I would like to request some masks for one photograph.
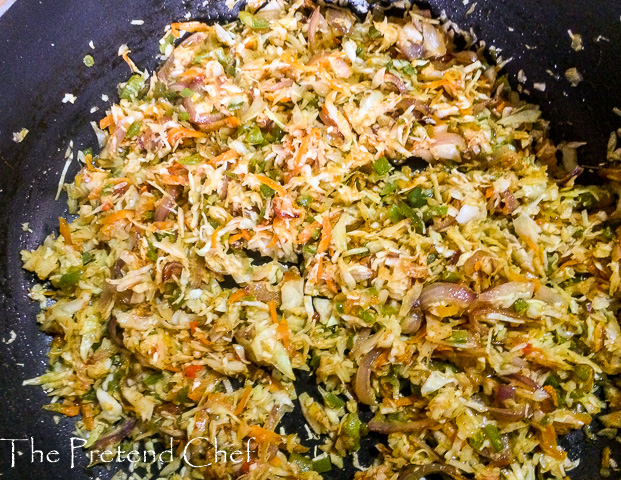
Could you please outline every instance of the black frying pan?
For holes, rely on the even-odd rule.
[[[44,452],[59,450],[59,463],[40,462],[38,453],[32,461],[29,442],[16,442],[16,466],[11,468],[11,443],[0,441],[0,479],[65,479],[110,478],[110,472],[84,470],[85,458],[78,453],[75,468],[71,469],[70,440],[74,422],[63,417],[57,425],[50,414],[40,409],[48,401],[39,387],[22,387],[22,380],[44,373],[48,339],[39,332],[34,319],[39,307],[28,299],[27,290],[34,280],[21,269],[19,250],[35,248],[58,224],[57,217],[67,212],[63,199],[53,201],[64,160],[64,151],[72,139],[76,149],[97,145],[89,121],[100,119],[108,103],[100,99],[102,92],[116,100],[115,85],[128,77],[129,71],[116,52],[122,43],[128,43],[136,64],[153,69],[156,65],[157,41],[167,23],[183,19],[185,14],[212,21],[229,19],[233,17],[222,1],[124,0],[18,0],[0,20],[0,311],[0,438],[33,438],[35,448]],[[609,133],[621,124],[611,108],[621,106],[621,0],[429,0],[429,5],[435,14],[445,13],[465,30],[472,28],[480,40],[502,49],[504,58],[514,57],[506,69],[511,75],[515,86],[518,72],[523,69],[532,100],[542,105],[545,117],[551,121],[553,139],[589,142],[579,151],[582,165],[598,165],[604,158]],[[572,480],[599,480],[600,450],[606,443],[612,448],[612,456],[621,464],[621,446],[615,442],[587,442],[579,430],[564,440],[572,458],[581,458],[581,466],[571,473]],[[375,454],[374,445],[379,437],[366,437],[361,452],[361,464],[368,464]],[[574,89],[563,77],[566,68],[577,67],[585,80]],[[571,49],[568,29],[583,36],[585,49],[578,53]],[[12,134],[25,127],[31,131],[22,143],[13,143]],[[344,471],[334,470],[330,478],[353,478],[351,465]],[[284,418],[289,432],[300,427],[292,413]],[[96,67],[88,69],[81,62],[86,53],[94,55]],[[75,104],[61,102],[66,92],[78,96]],[[534,82],[546,82],[545,93],[532,89]],[[313,381],[305,380],[297,388],[312,389]],[[75,162],[69,171],[68,180],[78,171]],[[22,231],[22,223],[29,222],[32,233]],[[135,26],[130,23],[134,19],[144,20],[144,26]],[[88,113],[93,105],[100,107],[100,112]],[[93,40],[95,51],[87,45]],[[467,13],[476,1],[473,13]]]

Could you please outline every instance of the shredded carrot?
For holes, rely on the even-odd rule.
[[[219,227],[215,229],[211,236],[211,248],[213,248],[215,249],[217,245],[217,237],[219,232],[222,228],[223,227]]]
[[[251,236],[249,232],[245,229],[242,229],[242,230],[241,234],[243,238],[244,238],[248,241],[252,240],[251,239]]]
[[[246,436],[254,439],[258,442],[263,443],[278,443],[282,442],[282,437],[278,434],[270,430],[264,428],[257,425],[252,425],[247,435]]]
[[[273,190],[279,195],[286,196],[287,194],[286,190],[278,183],[268,177],[261,175],[255,175],[255,178],[262,184],[267,186]]]
[[[555,388],[550,385],[545,385],[543,388],[550,396],[553,402],[555,407],[558,407],[559,403],[558,402],[558,398]]]
[[[303,156],[307,154],[310,144],[311,140],[315,139],[317,140],[320,138],[321,134],[319,130],[315,128],[313,128],[310,133],[303,138],[300,146],[297,151],[293,162],[294,166],[293,170],[289,173],[288,178],[294,177],[302,168],[304,164],[302,161]]]
[[[562,449],[558,447],[557,442],[557,436],[553,426],[548,424],[547,426],[543,427],[541,431],[541,440],[540,445],[543,451],[547,454],[553,458],[557,460],[562,461],[566,458],[567,454]]]
[[[278,236],[274,234],[271,240],[266,247],[267,248],[272,248],[276,246],[278,240]]]
[[[276,304],[273,300],[269,302],[269,309],[272,320],[277,326],[277,330],[281,338],[283,344],[285,348],[289,352],[291,347],[289,339],[290,335],[289,332],[289,328],[285,319],[279,320],[276,309]]]
[[[203,369],[203,365],[189,365],[185,367],[184,371],[184,375],[189,378],[195,378],[198,372]]]
[[[226,118],[210,124],[201,128],[202,132],[209,132],[216,131],[222,128],[236,128],[242,125],[238,118],[234,116],[231,116]]]
[[[240,233],[241,234],[236,234],[229,237],[229,245],[230,245],[243,238],[242,234]]]
[[[211,30],[211,27],[201,22],[193,21],[189,22],[175,22],[170,25],[172,35],[176,38],[180,38],[180,31],[191,32],[207,32]]]
[[[193,321],[189,322],[189,325],[191,333],[194,334],[198,326],[198,322],[196,321]]]
[[[316,284],[320,283],[322,279],[323,269],[323,261],[322,257],[319,257],[316,275],[315,278],[315,282]]]
[[[315,221],[303,229],[298,236],[298,243],[303,244],[307,243],[310,239],[312,237],[312,233],[314,229],[319,228],[322,224],[317,221]]]
[[[330,244],[332,239],[330,218],[327,213],[323,215],[322,224],[322,237],[320,243],[319,243],[317,252],[318,254],[322,253],[327,250]]]
[[[191,129],[183,127],[174,127],[168,131],[168,141],[171,146],[182,140],[188,138],[199,138],[204,136],[205,134],[201,132]]]
[[[187,175],[180,174],[170,175],[165,174],[161,175],[162,184],[171,185],[181,185],[185,186],[189,185],[189,181]]]
[[[328,279],[326,279],[326,284],[329,290],[334,293],[337,294],[339,291],[337,286],[334,280],[330,278]]]
[[[236,159],[239,155],[239,154],[236,150],[232,149],[231,149],[213,158],[207,162],[209,164],[213,166],[217,165],[218,163],[222,163],[226,161],[230,161]]]
[[[77,405],[63,405],[60,410],[60,412],[66,416],[71,417],[72,417],[76,416],[80,414],[80,407]]]
[[[104,218],[102,222],[105,226],[111,225],[115,223],[120,220],[125,219],[134,215],[134,211],[125,209],[127,210],[122,210],[116,211]]]
[[[100,129],[105,129],[109,127],[114,124],[114,119],[112,114],[107,115],[107,116],[100,120]]]
[[[244,289],[239,289],[233,293],[229,298],[227,302],[229,304],[235,303],[242,299],[243,298],[248,295],[248,292]]]
[[[188,77],[193,79],[202,75],[204,76],[204,70],[201,68],[195,67],[191,67],[191,68],[180,74],[177,76],[183,78]]]
[[[80,411],[85,428],[89,431],[93,430],[94,424],[94,408],[92,403],[80,402]]]
[[[134,62],[129,58],[129,53],[131,53],[130,49],[126,49],[121,55],[123,59],[134,73],[135,73],[139,71],[136,66]]]
[[[234,412],[234,415],[239,416],[244,410],[251,394],[252,392],[252,388],[249,384],[245,388],[243,393],[238,403]]]
[[[268,305],[271,318],[274,323],[278,323],[279,322],[277,313],[275,301],[271,300]]]
[[[65,218],[59,217],[59,227],[60,233],[64,239],[66,245],[73,245],[70,228]]]

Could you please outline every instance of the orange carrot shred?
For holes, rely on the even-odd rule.
[[[234,412],[234,415],[238,416],[239,415],[243,412],[245,408],[250,396],[252,392],[252,388],[249,384],[245,388],[243,393],[238,403]]]
[[[267,186],[273,190],[278,194],[282,196],[286,196],[287,194],[286,190],[281,185],[270,178],[262,175],[255,175],[256,179],[262,184]]]
[[[60,233],[64,239],[66,245],[73,245],[72,241],[70,228],[65,218],[59,217],[59,227]]]
[[[172,35],[176,38],[180,38],[180,31],[191,32],[207,32],[212,28],[202,22],[192,21],[190,22],[175,22],[170,25]]]
[[[318,254],[322,253],[327,250],[331,242],[332,238],[331,229],[331,225],[329,215],[324,214],[322,221],[322,237],[320,243],[319,243],[317,252]]]

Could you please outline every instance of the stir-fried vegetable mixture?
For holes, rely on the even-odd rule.
[[[185,463],[173,478],[319,478],[354,453],[369,430],[386,436],[374,463],[355,478],[413,480],[436,472],[458,479],[508,479],[563,478],[574,464],[557,443],[559,435],[584,427],[606,406],[621,410],[621,392],[607,376],[621,372],[621,332],[617,319],[620,278],[618,170],[606,171],[613,183],[603,187],[574,185],[579,166],[568,172],[559,166],[538,107],[523,102],[479,51],[456,49],[451,28],[415,7],[402,18],[385,18],[378,9],[363,21],[336,7],[275,0],[258,11],[243,10],[237,23],[209,26],[199,22],[175,23],[160,43],[167,60],[155,75],[136,73],[120,88],[120,100],[100,122],[101,153],[84,153],[84,168],[66,188],[74,221],[60,220],[60,235],[50,235],[35,252],[22,252],[25,267],[47,282],[31,289],[43,308],[39,318],[43,331],[53,335],[48,373],[28,383],[42,385],[55,400],[47,409],[75,417],[89,449],[103,449],[156,437],[179,452],[189,443],[190,463],[199,465],[214,457],[214,448],[243,451],[249,439],[252,458],[193,469]],[[286,432],[279,423],[297,399],[308,425]],[[309,372],[317,381],[316,391],[296,394],[294,379]],[[316,452],[304,446],[311,429],[324,442]],[[608,427],[621,427],[620,413],[603,417]]]

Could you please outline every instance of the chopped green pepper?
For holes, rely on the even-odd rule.
[[[361,431],[361,422],[357,414],[358,413],[350,413],[345,416],[342,428],[345,435],[353,439],[357,442],[359,440]]]
[[[424,225],[423,221],[419,215],[417,211],[413,210],[410,206],[403,202],[399,202],[399,208],[404,215],[412,220],[412,225],[417,233],[423,233],[424,229]]]
[[[519,298],[513,303],[512,307],[517,314],[524,315],[528,310],[529,306],[525,299]]]
[[[389,172],[392,167],[392,166],[388,160],[385,156],[383,156],[378,159],[372,164],[373,168],[373,169],[377,174],[381,176]]]
[[[144,385],[153,385],[163,378],[163,374],[161,373],[155,373],[147,375],[143,380]]]
[[[153,262],[156,262],[158,259],[158,253],[157,248],[155,248],[153,244],[149,242],[148,245],[147,255],[146,253],[147,258]]]
[[[477,431],[474,436],[468,439],[468,442],[471,447],[475,450],[481,450],[485,441],[485,436],[482,431]]]
[[[312,202],[312,197],[309,195],[302,195],[304,196],[299,196],[296,200],[296,204],[303,207],[308,207]]]
[[[58,282],[59,288],[63,290],[76,286],[80,280],[83,272],[81,267],[75,266],[69,268],[66,273],[61,276]]]
[[[328,406],[332,408],[341,408],[345,406],[345,401],[344,401],[338,396],[332,393],[327,393],[325,397],[325,401]]]
[[[126,132],[125,137],[128,138],[132,138],[136,136],[140,131],[142,127],[142,122],[136,121],[129,126],[129,127]]]
[[[196,153],[196,154],[191,155],[182,159],[178,160],[178,164],[179,163],[183,165],[194,165],[202,162],[203,158],[200,154]]]
[[[404,216],[400,209],[397,205],[392,205],[389,210],[388,215],[392,223],[397,223],[403,220]]]
[[[373,25],[372,24],[369,28],[368,33],[369,37],[373,39],[379,38],[380,37],[384,35]]]
[[[190,117],[189,113],[185,112],[179,112],[178,115],[179,120],[182,121],[188,121]]]
[[[433,189],[423,189],[419,187],[415,187],[414,189],[409,192],[407,198],[408,202],[412,207],[416,208],[420,208],[426,205],[429,198],[433,197]]]
[[[396,183],[394,182],[387,182],[384,186],[380,193],[381,196],[385,196],[390,194],[396,191],[398,187]]]
[[[404,67],[403,67],[402,71],[407,75],[411,75],[410,76],[416,73],[416,69],[409,64]]]
[[[330,459],[325,453],[323,456],[313,459],[312,464],[312,469],[319,473],[324,473],[330,471],[332,467]]]
[[[94,58],[90,55],[85,55],[83,59],[83,61],[84,65],[90,68],[90,67],[94,66]]]
[[[369,309],[364,309],[361,307],[359,307],[358,312],[358,317],[362,319],[365,323],[371,324],[375,323],[376,317],[375,319],[375,314]]]
[[[270,198],[274,196],[275,192],[273,189],[268,186],[264,184],[260,184],[260,191],[263,197],[266,198]]]
[[[299,472],[307,472],[313,470],[313,462],[307,457],[296,452],[292,452],[289,458],[290,462],[296,465]]]
[[[264,138],[262,133],[258,126],[254,126],[247,131],[246,136],[246,142],[251,145],[258,145],[264,142]]]
[[[83,252],[81,256],[83,265],[87,265],[88,264],[94,260],[95,256],[92,252]]]
[[[185,87],[180,93],[181,96],[185,98],[188,98],[193,96],[194,95],[194,91],[192,89]]]
[[[494,449],[498,452],[502,451],[505,446],[497,427],[492,424],[486,424],[485,427],[485,433],[491,444]]]
[[[170,45],[174,43],[174,39],[175,39],[171,32],[164,39],[160,41],[160,47],[159,45],[160,52],[161,54],[165,54],[168,45]]]
[[[144,86],[144,78],[140,75],[133,75],[127,82],[120,92],[119,95],[121,99],[132,100],[136,98]]]
[[[449,342],[454,343],[466,343],[468,339],[468,332],[465,330],[454,330],[451,335],[448,339]]]
[[[265,29],[269,27],[269,22],[266,20],[258,17],[246,11],[239,11],[239,19],[245,24],[250,27],[254,29]]]

